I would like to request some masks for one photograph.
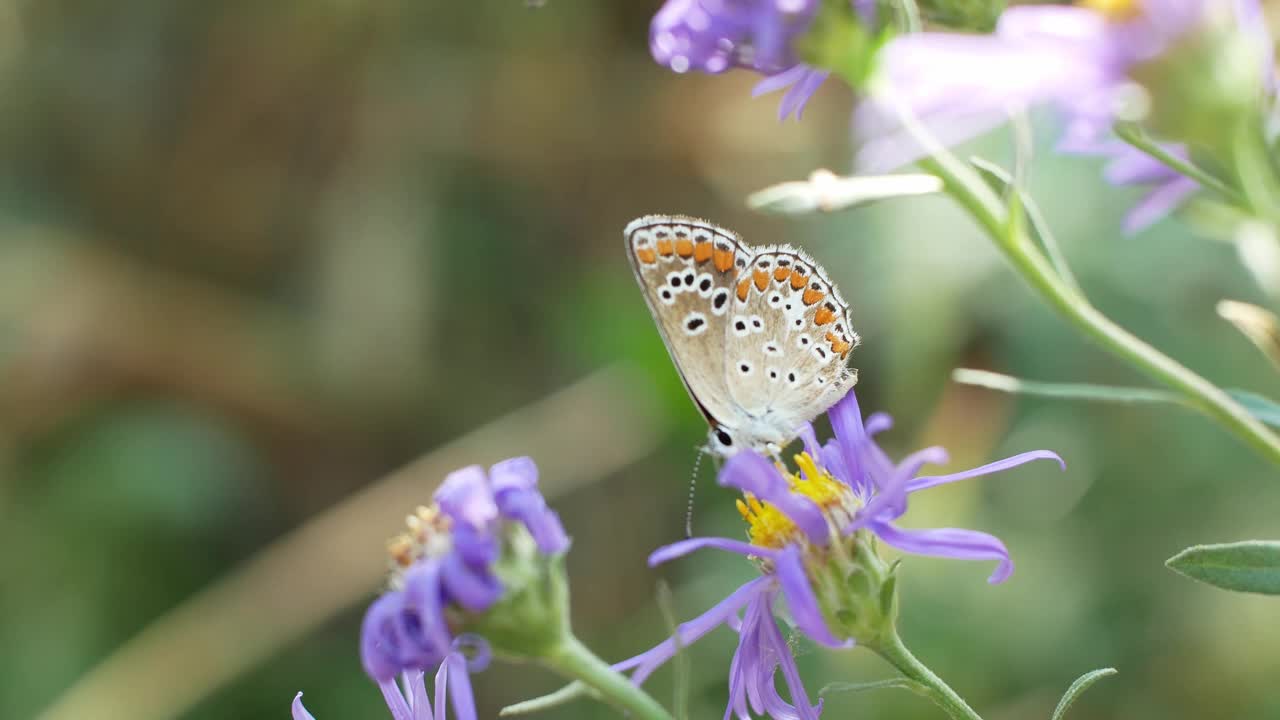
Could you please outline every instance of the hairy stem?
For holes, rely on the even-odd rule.
[[[571,635],[565,639],[545,658],[545,662],[555,670],[565,676],[579,681],[592,688],[607,701],[624,711],[637,720],[673,720],[671,715],[659,703],[638,687],[632,684],[628,678],[616,671],[594,654],[575,637]]]
[[[871,648],[917,685],[919,690],[945,711],[954,720],[982,720],[980,716],[948,685],[919,660],[908,650],[895,630],[892,629]]]
[[[1083,295],[1063,281],[1017,223],[1008,223],[1004,206],[976,172],[945,151],[921,162],[922,167],[942,178],[947,193],[974,218],[1032,289],[1081,332],[1146,376],[1178,393],[1188,405],[1203,413],[1249,445],[1274,464],[1280,465],[1280,440],[1224,391],[1117,325],[1091,305]]]

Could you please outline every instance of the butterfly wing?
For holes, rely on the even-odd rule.
[[[849,353],[860,342],[848,319],[848,307],[824,271],[806,253],[788,246],[761,247],[735,280],[731,312],[726,313],[725,383],[730,397],[747,416],[759,419],[762,426],[773,427],[785,442],[799,425],[814,418],[839,400],[856,380],[856,373],[845,366]]]
[[[633,220],[624,230],[628,257],[652,315],[679,374],[692,399],[713,427],[736,427],[740,421],[740,412],[734,405],[726,387],[724,342],[726,318],[731,314],[734,281],[751,261],[752,251],[732,232],[706,222],[689,217],[652,215]]]

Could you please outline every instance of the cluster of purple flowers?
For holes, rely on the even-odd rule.
[[[1128,213],[1126,231],[1138,231],[1175,210],[1199,188],[1197,183],[1115,137],[1110,128],[1142,92],[1134,77],[1142,67],[1179,48],[1186,39],[1227,14],[1240,40],[1254,45],[1260,66],[1258,94],[1274,92],[1274,52],[1258,0],[1117,0],[1113,2],[1086,2],[1075,6],[1031,5],[1008,8],[1001,16],[994,33],[986,35],[925,31],[898,36],[878,54],[878,79],[854,114],[855,135],[860,144],[857,167],[867,172],[883,172],[920,158],[925,150],[903,129],[902,112],[913,113],[943,144],[959,143],[1004,123],[1012,112],[1040,104],[1056,108],[1065,125],[1060,151],[1101,156],[1108,162],[1105,178],[1115,184],[1147,186],[1151,191]],[[791,86],[781,105],[781,117],[799,113],[829,72],[801,64],[791,47],[815,17],[818,0],[669,0],[653,19],[650,38],[656,61],[680,72],[693,69],[719,73],[737,66],[769,75],[754,94]],[[1168,143],[1163,149],[1172,156],[1187,156],[1185,144]],[[865,18],[868,3],[856,3]]]
[[[475,720],[476,712],[468,674],[486,667],[491,653],[484,637],[453,631],[461,617],[490,610],[508,590],[494,570],[515,525],[524,529],[540,554],[548,556],[566,552],[570,542],[558,518],[537,489],[538,468],[529,457],[517,457],[495,464],[487,473],[477,465],[465,468],[448,475],[433,497],[433,503],[410,516],[408,531],[392,540],[389,547],[396,570],[389,590],[370,605],[361,627],[360,654],[365,671],[378,684],[395,720],[444,720],[447,695],[458,720]],[[302,705],[300,692],[293,704],[294,720],[314,720]],[[435,668],[434,714],[425,684],[425,673]]]
[[[730,458],[718,477],[719,484],[746,492],[749,501],[741,507],[751,526],[752,543],[726,538],[692,538],[658,549],[649,558],[651,567],[708,546],[757,560],[765,574],[746,583],[704,614],[678,627],[677,635],[646,652],[615,665],[615,669],[631,671],[633,682],[640,683],[678,651],[722,624],[739,633],[739,644],[730,667],[728,717],[751,718],[749,710],[776,718],[816,719],[821,707],[810,702],[785,639],[774,617],[775,601],[784,599],[795,627],[812,640],[827,647],[848,648],[855,639],[846,632],[832,630],[813,582],[829,559],[832,544],[846,544],[859,532],[871,533],[885,543],[907,553],[959,559],[998,561],[989,582],[1002,583],[1014,570],[1008,551],[998,538],[979,531],[949,528],[917,530],[900,528],[896,522],[907,510],[908,495],[926,488],[1006,470],[1037,459],[1063,460],[1047,449],[1023,453],[967,471],[943,475],[919,476],[923,465],[946,463],[948,454],[939,446],[912,453],[896,465],[873,438],[893,424],[888,414],[873,414],[864,424],[854,391],[849,393],[828,412],[835,437],[820,446],[811,425],[802,430],[806,452],[799,457],[803,474],[793,477],[759,455],[745,451]],[[775,688],[775,674],[780,668],[791,696],[789,701],[782,699]]]

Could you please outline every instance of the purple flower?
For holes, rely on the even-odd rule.
[[[481,616],[514,591],[501,581],[496,565],[505,548],[516,554],[524,547],[528,554],[546,556],[564,553],[570,543],[558,518],[537,489],[537,468],[531,459],[523,457],[501,461],[486,472],[476,465],[449,474],[435,493],[431,506],[421,507],[408,519],[408,530],[388,543],[395,569],[390,589],[375,600],[366,613],[361,628],[360,651],[364,671],[380,686],[395,720],[431,720],[422,673],[436,669],[435,718],[443,720],[446,693],[459,720],[475,720],[476,714],[468,673],[485,668],[491,652],[483,636],[455,633],[460,619]],[[294,719],[310,718],[296,697]],[[524,533],[523,544],[512,538]],[[400,676],[404,692],[394,681]]]
[[[1139,159],[1140,152],[1115,138],[1110,129],[1134,90],[1133,72],[1139,66],[1155,60],[1212,19],[1214,11],[1234,11],[1239,30],[1267,49],[1264,77],[1270,77],[1270,41],[1266,40],[1257,0],[1134,0],[1108,12],[1083,6],[1069,7],[1045,5],[1012,7],[1004,12],[993,35],[978,36],[928,32],[902,36],[891,42],[881,53],[882,92],[860,106],[854,117],[855,134],[865,141],[857,159],[860,169],[878,173],[920,158],[925,151],[905,132],[899,119],[899,105],[913,113],[945,144],[959,143],[1002,124],[1011,112],[1042,104],[1053,106],[1065,120],[1065,133],[1058,149],[1109,158],[1108,180],[1115,184],[1141,184],[1153,189],[1126,218],[1126,230],[1138,231],[1177,208],[1199,185],[1151,159]],[[1187,148],[1169,144],[1165,150],[1184,155]]]
[[[650,29],[650,50],[656,61],[679,74],[693,70],[716,74],[735,68],[745,68],[768,76],[752,91],[754,96],[788,88],[780,106],[779,118],[784,119],[793,113],[799,119],[805,104],[830,73],[801,63],[794,48],[794,41],[808,31],[820,5],[819,0],[668,0],[654,17]],[[874,3],[867,0],[853,0],[853,6],[866,18],[873,11]]]
[[[742,490],[747,496],[738,508],[748,523],[749,542],[724,538],[693,538],[660,548],[649,557],[654,566],[707,546],[752,558],[760,565],[763,575],[746,583],[709,611],[677,628],[677,636],[614,667],[632,672],[632,682],[640,683],[675,654],[677,646],[687,646],[723,623],[739,632],[739,644],[730,668],[730,702],[725,717],[749,718],[748,710],[778,718],[817,718],[821,705],[811,705],[774,617],[775,600],[784,599],[795,627],[818,644],[839,648],[851,647],[858,630],[847,627],[832,628],[829,619],[838,616],[841,600],[826,589],[845,586],[851,568],[831,565],[865,552],[872,546],[857,539],[869,534],[904,552],[949,558],[998,561],[989,582],[1003,582],[1014,570],[1007,550],[1001,540],[983,532],[951,528],[918,530],[899,527],[896,522],[906,511],[908,496],[918,490],[1005,470],[1038,459],[1063,460],[1046,449],[1023,453],[970,470],[946,475],[920,476],[924,464],[946,462],[946,452],[937,446],[916,452],[895,464],[872,438],[892,425],[889,416],[875,413],[864,424],[852,390],[827,413],[836,436],[820,447],[811,426],[801,429],[806,451],[796,457],[801,473],[789,474],[759,455],[745,451],[730,458],[718,477],[719,484]],[[773,688],[776,670],[781,669],[791,698],[785,702]],[[838,543],[843,551],[830,550]]]
[[[489,658],[487,646],[481,638],[463,635],[458,638],[457,647],[439,665],[434,682],[434,709],[425,684],[425,673],[421,671],[406,671],[400,675],[400,685],[395,679],[379,680],[378,684],[393,720],[446,720],[446,702],[452,701],[455,715],[460,720],[474,720],[477,716],[468,671],[480,671],[487,663]],[[298,692],[291,706],[293,720],[315,720],[302,703],[302,693]],[[468,644],[475,650],[469,658],[463,647]]]

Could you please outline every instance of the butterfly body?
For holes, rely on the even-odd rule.
[[[704,221],[682,216],[649,215],[632,221],[624,230],[629,260],[657,326],[688,392],[710,425],[708,448],[716,454],[730,455],[744,448],[771,451],[793,440],[800,426],[837,402],[857,380],[845,361],[859,338],[850,326],[847,306],[823,270],[804,252],[786,245],[751,247],[733,232]]]

